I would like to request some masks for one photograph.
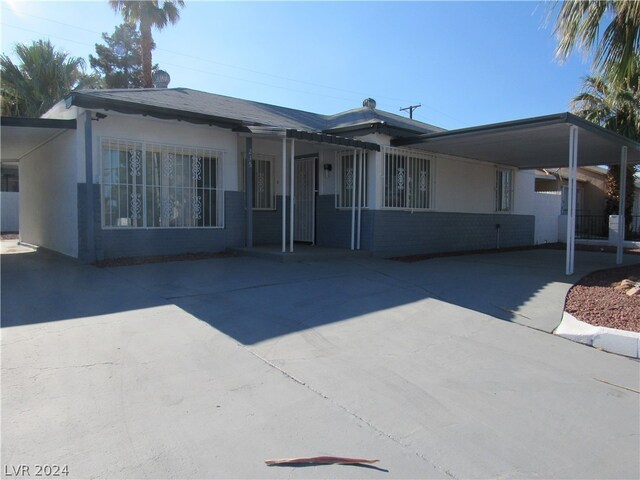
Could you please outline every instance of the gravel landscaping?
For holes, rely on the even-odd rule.
[[[566,299],[565,310],[579,320],[593,325],[613,328],[636,332],[640,332],[640,295],[628,295],[627,292],[633,288],[634,284],[640,282],[640,264],[598,271],[589,274],[582,278],[569,292]]]

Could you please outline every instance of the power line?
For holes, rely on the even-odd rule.
[[[322,97],[353,102],[354,98],[339,97],[315,92],[311,92],[280,85],[276,85],[223,74],[200,69],[189,66],[180,65],[165,61],[163,64],[176,67],[185,70],[189,70],[205,74],[258,85],[278,89],[311,95],[322,96]],[[93,46],[83,42],[73,40],[55,35],[24,28],[2,22],[1,25],[40,35],[44,35],[50,37],[84,46]]]
[[[245,67],[216,61],[182,52],[173,51],[165,48],[156,47],[155,50],[159,52],[163,52],[179,56],[185,58],[190,58],[196,60],[245,71],[251,73],[267,76],[281,80],[285,80],[342,92],[362,96],[367,96],[363,93],[336,87],[292,78],[252,69]],[[24,16],[46,21],[68,27],[99,35],[101,36],[103,32],[100,32],[60,21],[25,13]],[[406,99],[401,99],[380,95],[372,94],[380,98],[384,98],[391,101],[402,102],[406,102]]]
[[[157,47],[156,51],[176,55],[182,58],[189,58],[200,61],[274,78],[345,93],[352,95],[369,96],[364,93],[292,78],[260,71],[236,65],[228,64],[205,58]],[[268,87],[278,89],[350,102],[360,99],[356,97],[346,98],[315,91],[311,92],[303,90],[251,80],[199,69],[193,67],[174,64],[165,61],[164,64],[205,74]],[[2,25],[24,31],[59,39],[76,44],[91,47],[96,45],[65,38],[57,35],[24,28],[2,22]],[[25,13],[24,16],[46,21],[101,36],[102,32],[35,15]],[[436,108],[427,106],[428,109],[468,126],[468,123]],[[379,98],[392,101],[405,102],[404,100],[384,95],[379,96],[373,95]],[[394,108],[390,103],[381,103],[385,107],[390,109]],[[423,104],[421,104],[410,110],[410,119],[414,110]]]

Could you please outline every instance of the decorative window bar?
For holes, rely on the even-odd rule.
[[[274,177],[275,156],[255,153],[253,155],[254,166],[253,170],[254,182],[253,209],[257,210],[275,210],[275,200]]]
[[[428,153],[407,149],[385,147],[383,151],[384,155],[384,208],[391,209],[427,210],[432,208],[433,200],[433,178],[434,156]]]
[[[199,228],[223,226],[222,152],[209,149],[107,139],[103,139],[101,175],[102,195],[102,225],[106,228]]]
[[[358,151],[355,158],[358,164],[354,165],[354,150],[336,152],[337,173],[336,178],[336,208],[352,208],[354,198],[353,191],[354,187],[359,188],[358,181],[355,175],[356,165],[358,169],[358,178],[360,175],[360,163],[359,165],[361,151]],[[362,190],[360,199],[362,208],[368,208],[367,182],[368,160],[368,155],[365,151],[362,165],[362,169],[364,174],[362,180]],[[358,206],[358,201],[356,198],[356,206]]]

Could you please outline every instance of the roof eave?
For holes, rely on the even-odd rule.
[[[373,133],[379,133],[394,137],[403,137],[420,135],[422,132],[397,126],[391,125],[383,121],[369,121],[340,127],[327,129],[322,132],[333,135],[342,134],[348,134],[352,136],[360,136]]]
[[[480,133],[487,132],[499,133],[500,132],[508,132],[535,127],[541,127],[560,124],[574,125],[584,129],[607,137],[611,140],[628,147],[640,151],[640,143],[634,141],[624,136],[588,121],[568,112],[561,113],[529,118],[518,120],[484,125],[435,133],[431,133],[423,134],[412,137],[394,139],[391,143],[394,146],[407,146],[414,145],[418,143],[425,143],[431,140],[447,138],[462,138]]]
[[[5,127],[23,127],[38,128],[61,129],[77,129],[77,123],[75,119],[60,119],[40,118],[14,117],[2,116],[0,119],[0,126]]]
[[[100,98],[78,92],[71,92],[65,99],[67,107],[74,106],[89,109],[95,109],[110,110],[126,114],[139,114],[145,116],[149,116],[160,119],[185,121],[193,124],[208,125],[228,129],[241,129],[245,126],[245,122],[237,120],[194,112],[191,112],[153,105],[142,104],[121,100]]]

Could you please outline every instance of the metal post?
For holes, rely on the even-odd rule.
[[[618,237],[617,241],[616,264],[622,264],[623,258],[623,252],[626,229],[625,213],[626,201],[626,183],[627,177],[626,173],[627,167],[627,147],[623,146],[621,150],[620,171],[620,179],[619,183],[620,187],[619,198],[618,225]]]
[[[353,170],[352,193],[352,208],[351,231],[351,250],[355,250],[355,217],[356,197],[357,175],[357,163],[356,165],[357,157],[357,150],[353,149]]]
[[[253,158],[252,137],[246,137],[245,170],[245,182],[246,212],[246,248],[253,248]]]
[[[287,141],[285,136],[282,141],[282,253],[286,253],[286,193],[287,189],[286,182],[286,143]]]
[[[358,201],[358,207],[357,230],[357,238],[356,249],[360,251],[361,245],[361,223],[362,205],[363,191],[362,193],[363,183],[363,177],[364,173],[363,169],[364,165],[364,151],[362,148],[360,151],[359,170],[360,175],[359,176]]]
[[[290,252],[294,252],[294,218],[295,186],[295,139],[291,139],[291,150],[290,154],[291,166],[291,189],[290,212]]]
[[[576,205],[576,190],[577,168],[578,142],[578,128],[572,125],[570,128],[569,145],[569,174],[568,197],[567,239],[566,266],[566,275],[570,275],[574,273],[575,254],[575,227]]]

